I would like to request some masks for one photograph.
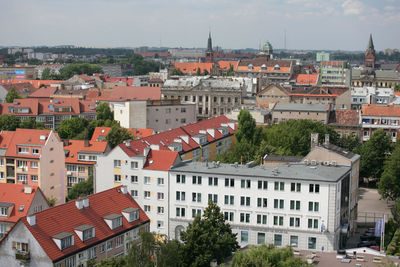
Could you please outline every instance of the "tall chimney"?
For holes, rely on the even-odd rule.
[[[318,133],[311,133],[311,149],[317,146],[318,146]]]

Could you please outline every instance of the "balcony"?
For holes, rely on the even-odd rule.
[[[19,251],[17,250],[15,254],[16,260],[18,260],[24,262],[29,262],[30,260],[30,252],[24,251]]]

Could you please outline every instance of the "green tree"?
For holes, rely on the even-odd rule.
[[[7,103],[13,103],[14,99],[20,99],[22,98],[15,89],[14,85],[9,92],[6,94],[5,101]]]
[[[235,75],[233,66],[231,63],[230,66],[227,72],[227,76],[234,76]]]
[[[171,75],[176,76],[176,75],[181,76],[185,74],[180,70],[180,68],[177,69],[174,69],[171,73]]]
[[[95,73],[103,73],[102,67],[98,65],[94,64],[84,63],[74,63],[66,66],[60,69],[60,76],[61,78],[66,80],[70,78],[75,75],[85,74],[89,75],[93,75]]]
[[[400,145],[396,145],[395,149],[389,158],[385,163],[383,172],[377,185],[378,187],[378,191],[384,199],[388,199],[395,200],[400,198]],[[361,158],[361,162],[366,159]],[[364,157],[366,152],[361,155]],[[370,159],[371,162],[374,159]]]
[[[89,123],[86,119],[78,117],[73,117],[73,118],[66,120],[62,121],[61,125],[57,128],[57,131],[61,139],[72,139],[82,132],[85,128],[86,129]]]
[[[338,141],[337,145],[349,151],[353,151],[359,147],[360,145],[361,147],[360,138],[357,136],[342,136]]]
[[[201,71],[199,67],[198,66],[196,74],[197,76],[201,76]]]
[[[134,138],[134,136],[126,129],[117,125],[113,125],[111,128],[110,132],[107,134],[106,139],[109,143],[112,148],[122,143],[123,141],[131,139],[133,140]]]
[[[37,122],[35,118],[28,118],[28,119],[21,121],[18,127],[18,128],[31,129],[45,129],[45,126],[43,122]]]
[[[236,234],[232,233],[231,226],[225,222],[224,217],[217,205],[211,201],[209,201],[208,206],[205,210],[202,218],[199,216],[195,217],[193,222],[189,224],[187,230],[181,232],[181,239],[183,243],[183,258],[184,262],[183,266],[191,266],[195,267],[200,266],[210,266],[210,261],[216,259],[219,264],[227,257],[239,248],[239,246],[236,240]]]
[[[206,75],[204,76],[208,75],[209,75],[209,74],[208,70],[205,69],[203,73],[203,75]]]
[[[55,205],[57,201],[57,198],[53,197],[48,197],[47,200],[48,202],[50,207],[56,206]]]
[[[400,225],[400,198],[398,198],[395,203],[393,207],[391,208],[391,212],[393,216],[394,221],[399,227]]]
[[[182,247],[182,243],[176,240],[165,240],[164,242],[160,244],[160,247],[157,253],[157,267],[181,267],[183,263]]]
[[[356,153],[360,154],[360,177],[373,177],[380,178],[383,172],[384,163],[387,158],[387,155],[392,151],[393,147],[390,136],[385,134],[384,130],[378,129],[371,135],[370,139],[357,149],[356,148]]]
[[[4,114],[5,115],[0,115],[0,130],[15,131],[15,129],[19,127],[20,123],[20,118],[18,117],[17,116]]]
[[[87,196],[93,194],[94,189],[93,188],[93,177],[91,174],[88,179],[83,181],[81,181],[73,185],[67,196],[66,201],[70,201],[78,198],[83,196]]]
[[[113,114],[109,106],[109,104],[104,102],[105,103],[99,103],[101,104],[97,105],[96,110],[97,119],[100,120],[104,120],[104,121],[108,120],[112,120],[114,119]]]
[[[256,123],[254,119],[248,110],[242,109],[239,114],[238,117],[238,126],[237,130],[235,134],[236,139],[239,143],[243,140],[244,140],[251,144],[258,144],[260,141],[262,130],[261,128],[257,127],[256,128]]]
[[[95,266],[98,267],[122,267],[127,266],[126,263],[126,257],[122,256],[124,257],[116,257],[118,258],[112,257],[107,259],[103,259]]]
[[[41,79],[44,80],[50,80],[52,79],[51,72],[50,68],[45,68],[42,72],[42,74]]]
[[[142,241],[140,246],[135,245],[131,245],[126,258],[126,266],[132,266],[151,267],[155,266],[156,260],[155,262],[154,256],[156,252],[157,247],[158,247],[153,234],[149,232],[145,231],[140,233],[141,241]]]
[[[280,248],[276,248],[272,245],[267,246],[264,244],[257,247],[251,247],[249,250],[236,252],[233,258],[231,267],[290,267],[302,267],[309,266],[305,261],[299,258],[295,258],[292,250],[290,247]]]

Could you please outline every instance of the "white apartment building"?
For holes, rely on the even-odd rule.
[[[349,224],[349,209],[351,168],[349,166],[337,165],[336,162],[320,164],[316,162],[280,165],[276,167],[230,164],[204,163],[183,161],[174,165],[170,170],[170,192],[169,237],[180,239],[180,231],[186,229],[188,225],[196,215],[201,215],[208,204],[209,200],[214,201],[221,209],[227,222],[231,225],[233,232],[237,234],[238,241],[240,245],[271,243],[278,247],[289,245],[296,246],[300,249],[331,251],[342,248],[348,234]]]
[[[177,152],[166,150],[155,150],[148,148],[139,149],[129,141],[125,141],[124,143],[116,147],[106,155],[98,156],[95,168],[96,173],[95,184],[95,193],[99,192],[121,185],[125,185],[132,196],[150,219],[150,231],[162,235],[168,234],[168,216],[169,212],[168,205],[169,183],[168,170],[172,165],[181,160]]]

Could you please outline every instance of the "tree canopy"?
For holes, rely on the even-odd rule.
[[[61,125],[57,128],[57,131],[61,139],[72,139],[75,137],[85,129],[87,128],[89,123],[86,119],[78,117],[74,117],[67,120],[62,121]]]
[[[76,199],[80,197],[85,196],[92,194],[93,194],[94,191],[93,186],[93,177],[91,174],[88,179],[84,181],[81,181],[73,185],[72,187],[68,193],[66,200],[66,201],[70,201]]]
[[[107,134],[106,139],[109,143],[112,148],[113,148],[119,144],[126,140],[131,140],[135,139],[133,135],[126,129],[117,125],[113,125],[111,128],[110,132]]]
[[[95,73],[103,73],[102,67],[99,65],[87,63],[75,63],[67,65],[66,66],[60,69],[60,73],[59,78],[66,80],[70,78],[75,75],[83,74],[92,75]]]
[[[104,120],[104,121],[108,120],[112,120],[114,119],[113,114],[109,106],[109,104],[104,102],[97,105],[96,110],[97,119],[100,120]]]
[[[391,155],[385,163],[383,172],[377,185],[379,193],[381,194],[383,198],[394,200],[400,198],[400,145],[396,145],[395,149]],[[363,159],[361,157],[361,162]]]
[[[19,127],[21,122],[20,123],[20,119],[18,116],[3,114],[5,115],[0,115],[0,130],[15,131],[15,129]]]
[[[6,94],[5,101],[7,103],[13,103],[14,99],[20,99],[22,98],[15,89],[15,87],[12,87],[8,93]]]

